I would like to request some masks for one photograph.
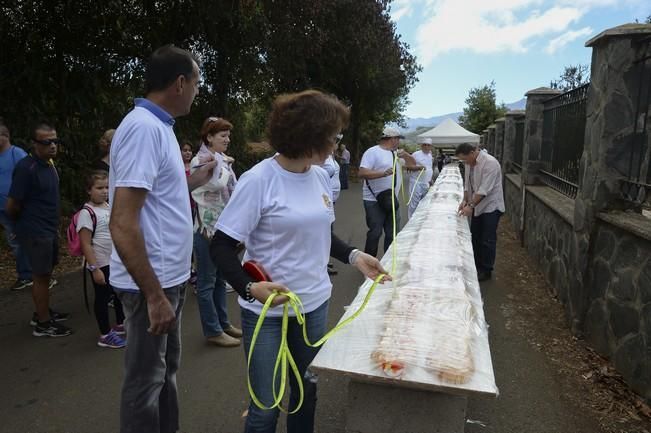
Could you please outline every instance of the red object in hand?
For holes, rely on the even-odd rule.
[[[253,260],[251,260],[244,263],[243,266],[244,271],[250,276],[257,282],[272,282],[271,278],[261,264]]]

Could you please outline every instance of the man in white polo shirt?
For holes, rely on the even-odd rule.
[[[198,90],[199,69],[194,57],[186,51],[168,44],[152,53],[146,72],[146,98],[136,99],[134,109],[125,116],[116,131],[111,145],[109,187],[111,209],[110,230],[114,245],[110,267],[110,284],[116,291],[123,305],[128,342],[125,357],[125,372],[121,403],[120,432],[177,432],[179,427],[176,375],[180,360],[180,323],[185,294],[185,282],[189,279],[192,244],[192,221],[188,191],[207,182],[217,162],[213,161],[200,168],[187,181],[179,146],[173,130],[174,118],[188,114]]]
[[[400,227],[400,214],[398,208],[398,193],[402,185],[402,165],[409,169],[415,168],[417,164],[412,156],[398,147],[401,138],[404,138],[397,129],[385,126],[379,144],[366,150],[362,157],[358,174],[359,178],[363,180],[363,199],[368,230],[364,251],[372,256],[377,256],[380,237],[384,234],[384,252],[386,252],[393,240],[393,213],[391,207],[391,198],[390,191],[392,186],[394,155],[398,157],[397,171],[395,176],[394,201],[396,208],[395,213],[397,231]]]
[[[410,200],[408,206],[408,218],[411,218],[421,200],[426,194],[431,184],[438,174],[438,168],[435,168],[432,152],[432,142],[431,138],[420,138],[421,150],[415,152],[411,155],[416,161],[417,165],[414,169],[410,170],[409,182]]]

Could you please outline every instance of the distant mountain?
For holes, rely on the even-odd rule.
[[[438,125],[442,121],[447,118],[450,118],[457,122],[459,118],[463,113],[461,112],[456,112],[428,118],[408,118],[405,120],[406,124],[406,128],[400,128],[402,132],[407,133],[414,131],[420,127],[427,127],[432,128]],[[506,105],[509,110],[521,110],[525,108],[526,102],[526,97],[520,100]]]

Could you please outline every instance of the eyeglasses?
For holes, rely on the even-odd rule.
[[[216,122],[221,120],[221,118],[217,117],[210,117],[206,120],[208,120],[208,123]]]
[[[61,140],[57,138],[55,139],[35,140],[33,140],[34,142],[39,144],[48,146],[52,144],[56,144],[57,145],[62,144],[62,140]]]

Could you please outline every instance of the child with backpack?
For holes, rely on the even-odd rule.
[[[94,311],[100,331],[100,335],[97,346],[116,349],[126,347],[125,333],[123,324],[124,316],[122,306],[118,298],[113,296],[113,290],[109,284],[109,267],[112,244],[109,228],[110,209],[108,203],[108,172],[98,170],[90,173],[87,179],[87,191],[90,199],[76,215],[76,230],[78,234],[80,247],[86,262],[86,268],[91,275],[95,292]],[[116,325],[111,328],[109,320],[108,303],[113,298],[116,317]]]

